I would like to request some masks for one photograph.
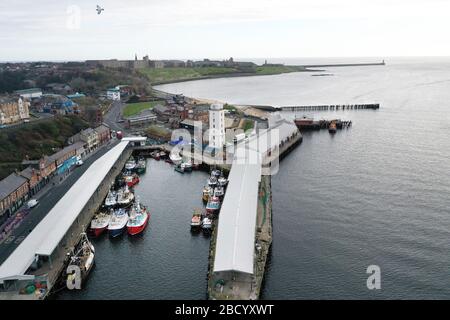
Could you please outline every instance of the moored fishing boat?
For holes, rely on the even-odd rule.
[[[225,187],[227,185],[228,181],[224,176],[221,176],[218,180],[218,184],[223,187]]]
[[[126,210],[122,208],[118,209],[116,209],[113,213],[107,229],[110,236],[114,238],[115,237],[120,236],[123,232],[127,225],[129,218],[128,214]]]
[[[121,207],[127,207],[131,206],[134,200],[134,193],[127,187],[129,186],[125,186],[125,187],[121,189],[118,191],[117,200],[117,205]]]
[[[161,159],[160,154],[158,151],[154,151],[156,152],[152,152],[151,155],[152,158],[158,161]]]
[[[107,228],[111,219],[111,213],[104,212],[100,212],[95,215],[90,224],[90,230],[92,235],[96,237],[100,236]]]
[[[137,200],[135,204],[132,208],[130,212],[129,219],[127,223],[127,228],[128,234],[132,235],[136,235],[142,232],[146,227],[150,218],[150,214],[145,206],[141,206],[139,200]]]
[[[124,180],[126,184],[128,187],[132,187],[139,183],[140,179],[138,175],[134,173],[135,174],[129,174],[124,176]]]
[[[223,196],[224,196],[224,188],[220,186],[216,186],[218,187],[215,187],[214,192],[214,196],[219,198]]]
[[[180,173],[184,173],[185,171],[184,172],[184,167],[179,164],[180,165],[176,165],[174,168],[174,170]]]
[[[147,164],[145,158],[140,158],[136,166],[136,171],[138,174],[142,174],[146,172],[146,166]]]
[[[110,190],[108,193],[107,197],[105,199],[104,205],[109,208],[115,207],[117,204],[117,194],[114,190]]]
[[[190,224],[191,228],[195,229],[196,228],[200,227],[202,224],[202,215],[201,211],[196,209],[197,210],[194,210],[193,216],[192,216]]]
[[[208,181],[207,182],[210,187],[214,187],[216,186],[218,182],[216,177],[212,176],[208,179]]]
[[[213,197],[213,188],[209,186],[205,186],[203,189],[203,191],[202,198],[204,202],[207,202],[212,195]]]
[[[129,157],[131,158],[126,162],[125,166],[125,170],[130,171],[134,171],[136,167],[136,162],[133,157]]]
[[[220,208],[220,199],[217,197],[214,196],[210,198],[206,206],[206,209],[208,213],[217,213]]]
[[[217,178],[221,176],[222,174],[222,172],[220,170],[216,169],[214,170],[212,170],[211,175],[213,177]]]
[[[203,230],[210,230],[212,227],[212,220],[210,218],[206,217],[205,217],[202,222],[202,226]]]
[[[69,262],[69,266],[77,266],[81,273],[81,278],[80,289],[84,284],[88,275],[92,269],[94,265],[95,253],[95,248],[89,240],[85,232],[81,234],[81,239],[78,245],[75,247],[70,256]],[[76,271],[67,275],[67,282],[71,283],[75,282],[77,276]]]
[[[184,173],[185,172],[192,172],[192,164],[189,162],[184,162],[179,165],[183,168]]]

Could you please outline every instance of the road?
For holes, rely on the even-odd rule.
[[[110,145],[106,145],[100,149],[94,154],[85,160],[83,166],[75,168],[73,172],[62,182],[59,184],[54,186],[43,195],[39,200],[39,205],[31,210],[31,211],[16,229],[12,231],[10,237],[0,244],[0,263],[1,265],[34,228],[47,214],[62,197],[91,165],[94,162],[111,149],[117,142],[117,141]]]
[[[118,123],[118,121],[122,119],[122,113],[125,106],[125,104],[120,101],[114,101],[110,109],[107,114],[106,113],[104,117],[104,121],[112,130],[119,131],[124,131],[124,129],[122,125],[124,123]]]

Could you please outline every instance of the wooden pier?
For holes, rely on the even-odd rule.
[[[296,106],[282,106],[277,108],[278,110],[289,111],[316,111],[339,110],[376,110],[380,108],[379,104],[373,103],[375,104],[355,104],[333,105],[318,105]]]

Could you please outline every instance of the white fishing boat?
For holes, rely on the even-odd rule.
[[[223,187],[225,187],[227,185],[228,181],[224,176],[221,176],[218,180],[218,184]]]
[[[125,186],[125,187],[119,190],[117,196],[117,205],[121,207],[127,207],[131,206],[134,200],[134,193],[127,187],[129,186]]]
[[[220,186],[217,186],[214,190],[214,196],[216,197],[220,197],[224,196],[224,188]]]
[[[212,176],[208,179],[208,181],[207,182],[210,187],[214,187],[216,186],[218,182],[216,177]]]
[[[117,205],[117,194],[114,190],[110,190],[106,198],[104,203],[106,207],[113,207]]]
[[[207,229],[208,230],[212,228],[212,220],[210,218],[206,217],[205,217],[202,222],[202,227],[203,229]]]
[[[125,167],[125,168],[127,171],[131,171],[135,170],[136,166],[136,161],[132,157],[126,162]]]

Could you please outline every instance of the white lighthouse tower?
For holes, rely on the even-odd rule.
[[[223,106],[222,104],[211,104],[209,112],[209,146],[212,148],[216,148],[222,150],[223,146],[225,142],[225,118]]]

